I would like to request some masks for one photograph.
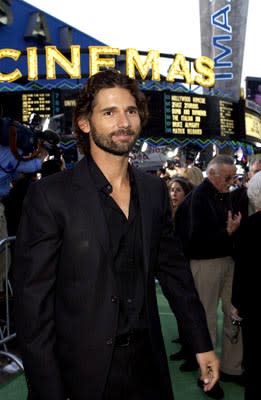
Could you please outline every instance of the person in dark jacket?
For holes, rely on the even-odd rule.
[[[170,181],[168,185],[173,214],[173,221],[175,227],[175,214],[179,206],[187,195],[193,190],[194,186],[189,180],[179,175],[175,175]],[[193,353],[191,354],[190,350],[186,344],[183,337],[181,329],[178,327],[179,334],[178,341],[181,345],[181,349],[176,353],[171,354],[169,358],[173,361],[180,360],[187,360],[180,366],[180,370],[188,370],[192,371],[193,370],[198,369],[198,364]],[[177,341],[177,339],[174,340]]]
[[[199,296],[205,309],[209,328],[213,344],[216,345],[218,306],[221,301],[223,316],[223,325],[221,349],[221,379],[239,381],[243,372],[242,361],[242,339],[240,334],[237,343],[232,343],[233,329],[230,316],[232,284],[234,268],[233,251],[234,235],[240,225],[241,219],[241,213],[233,213],[230,188],[236,174],[236,168],[233,157],[221,154],[212,159],[207,166],[207,176],[184,200],[178,208],[175,217],[175,228],[181,239],[186,256],[190,261],[190,265]],[[220,389],[218,398],[222,398],[222,393]],[[212,398],[217,398],[215,392]]]
[[[244,365],[245,387],[245,400],[251,400],[258,397],[259,390],[259,370],[257,366],[256,353],[257,353],[256,346],[260,339],[260,333],[258,328],[259,304],[259,299],[260,283],[255,270],[260,264],[260,241],[261,219],[261,170],[251,177],[248,183],[247,192],[249,199],[254,208],[254,213],[247,218],[240,227],[237,237],[235,249],[235,270],[233,282],[232,299],[232,310],[231,314],[235,325],[242,326],[243,345],[244,357],[243,355]]]
[[[45,178],[30,186],[24,205],[24,209],[16,242],[14,282],[16,325],[29,391],[29,398],[35,400],[167,400],[173,400],[172,390],[157,304],[155,281],[157,277],[180,324],[197,357],[206,392],[212,389],[219,377],[219,361],[214,351],[208,330],[205,313],[194,286],[192,274],[185,261],[179,241],[172,228],[171,211],[167,186],[159,177],[151,176],[132,167],[128,161],[129,153],[148,117],[146,98],[134,80],[114,70],[105,70],[90,77],[80,93],[75,110],[75,129],[81,136],[86,156],[76,164],[74,168]]]

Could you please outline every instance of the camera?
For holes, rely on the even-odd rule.
[[[49,159],[53,159],[60,160],[63,153],[62,149],[58,146],[58,143],[54,144],[52,144],[45,139],[44,140],[42,144],[42,148],[43,147],[47,150],[49,157]]]
[[[242,321],[240,320],[239,320],[232,318],[231,321],[234,326],[241,327],[241,325]]]
[[[173,160],[167,160],[165,164],[165,167],[171,170],[174,170],[176,167],[179,168],[181,167],[181,161],[179,159],[175,159]]]
[[[238,342],[241,329],[241,320],[236,319],[232,317],[231,319],[232,327],[231,334],[229,338],[231,343],[234,344],[236,344]]]
[[[60,141],[60,137],[58,133],[50,129],[44,130],[42,120],[38,114],[32,113],[29,119],[29,125],[24,125],[17,121],[13,120],[9,118],[1,117],[0,120],[0,144],[4,146],[9,146],[11,149],[14,155],[18,155],[17,149],[21,150],[22,154],[21,158],[29,155],[37,151],[39,144],[43,145],[47,142],[48,146],[47,151],[53,152],[51,154],[57,156],[60,151],[59,147],[57,146]],[[62,154],[60,152],[59,156]]]

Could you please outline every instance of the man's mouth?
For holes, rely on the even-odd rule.
[[[133,132],[130,130],[121,130],[116,132],[115,133],[114,131],[113,136],[118,136],[116,137],[123,136],[133,136]]]

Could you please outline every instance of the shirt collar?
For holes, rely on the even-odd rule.
[[[109,194],[112,192],[112,187],[110,183],[104,175],[91,156],[92,155],[88,155],[87,158],[87,164],[95,185],[98,190],[103,192]],[[131,187],[133,187],[134,177],[132,169],[129,163],[128,168],[128,170],[130,182]]]

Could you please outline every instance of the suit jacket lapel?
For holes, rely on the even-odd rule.
[[[144,267],[146,272],[148,269],[149,257],[149,253],[151,237],[151,220],[152,216],[150,204],[151,204],[150,197],[151,195],[149,187],[146,187],[146,177],[135,168],[133,168],[133,173],[135,178],[140,206],[141,216],[142,231],[143,247]]]
[[[86,214],[86,218],[90,223],[90,228],[103,248],[106,254],[108,253],[110,248],[109,241],[109,234],[107,224],[101,204],[99,194],[91,178],[88,167],[86,158],[84,158],[76,164],[73,171],[73,177],[72,182],[74,186],[74,195],[78,198],[75,202],[78,206],[83,214]]]

